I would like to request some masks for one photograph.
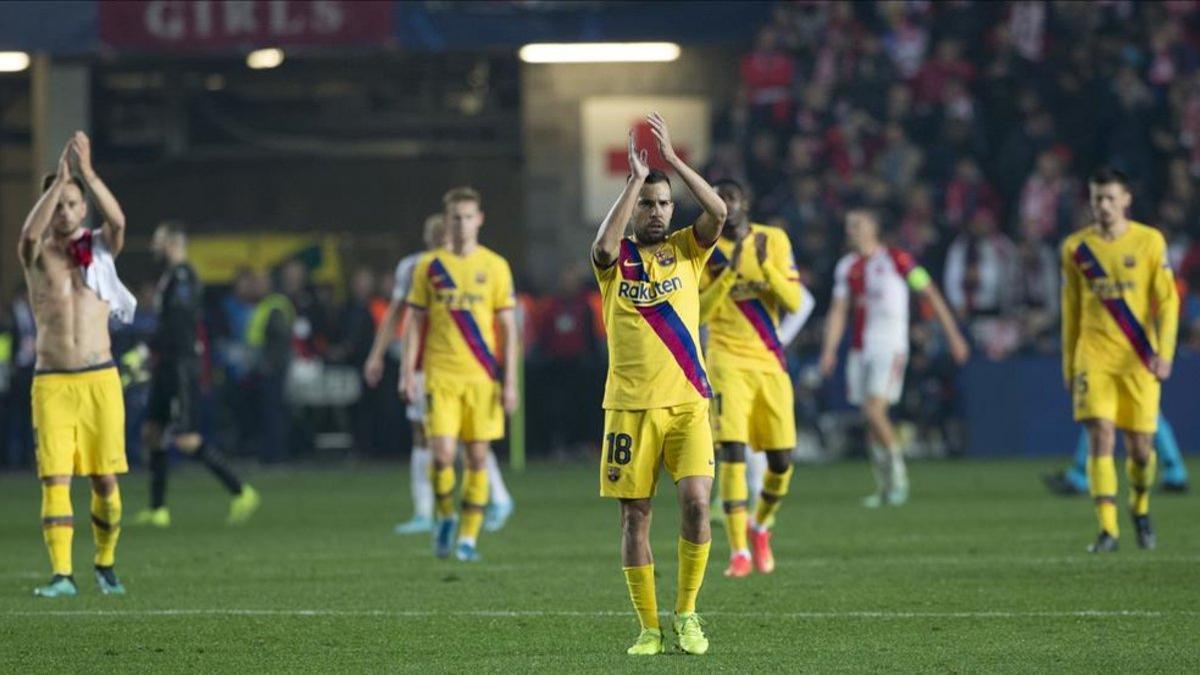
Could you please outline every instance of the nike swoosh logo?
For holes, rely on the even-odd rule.
[[[623,266],[628,267],[637,267],[642,265],[642,261],[633,261],[627,260],[622,263]]]

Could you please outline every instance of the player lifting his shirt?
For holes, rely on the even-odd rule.
[[[621,558],[628,589],[642,629],[629,655],[654,655],[664,651],[657,609],[653,561],[649,540],[651,501],[662,465],[676,482],[682,516],[676,605],[673,626],[681,651],[702,655],[709,648],[695,607],[711,544],[708,510],[714,469],[713,445],[707,410],[712,393],[699,345],[699,280],[721,231],[728,211],[718,194],[674,153],[666,122],[654,113],[648,119],[663,159],[681,178],[705,211],[692,226],[669,233],[674,206],[668,176],[648,168],[646,151],[638,151],[631,132],[628,147],[630,178],[600,227],[590,254],[600,288],[610,357],[603,404],[605,415],[599,482],[602,496],[619,499],[622,535]],[[633,236],[625,237],[626,227],[632,222]]]

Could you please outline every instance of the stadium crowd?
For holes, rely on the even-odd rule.
[[[848,205],[870,205],[883,213],[889,242],[914,254],[937,278],[982,358],[1001,359],[1014,355],[1058,352],[1058,242],[1088,218],[1083,175],[1105,162],[1134,177],[1134,217],[1164,230],[1183,294],[1181,348],[1200,349],[1200,96],[1200,2],[1114,2],[783,2],[735,64],[740,84],[735,99],[716,115],[707,179],[735,178],[753,194],[753,220],[782,227],[792,240],[804,283],[817,299],[817,311],[792,348],[802,424],[810,424],[824,404],[819,385],[800,373],[819,348],[821,319],[829,300],[835,263],[843,250],[841,215]],[[226,448],[270,463],[314,451],[315,428],[324,418],[285,405],[285,374],[295,361],[331,364],[359,372],[391,293],[391,271],[354,269],[341,302],[329,288],[312,284],[302,263],[292,262],[270,276],[248,272],[206,302],[210,417]],[[579,266],[565,268],[551,290],[518,283],[525,351],[529,445],[545,452],[572,452],[594,445],[605,362],[598,294],[582,253]],[[28,394],[33,364],[33,320],[22,289],[6,307],[0,355],[6,367],[1,466],[28,466],[32,461]],[[929,311],[918,311],[902,415],[925,425],[944,425],[954,414],[954,371]],[[354,448],[369,455],[398,453],[408,435],[403,416],[395,413],[396,355],[393,351],[383,382],[332,417],[352,435]],[[130,429],[135,429],[137,390],[144,374],[138,348],[154,323],[152,286],[143,290],[138,322],[117,340],[131,400]],[[276,338],[249,330],[259,312],[275,313]],[[558,382],[595,383],[573,398],[554,395]]]

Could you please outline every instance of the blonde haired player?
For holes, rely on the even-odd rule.
[[[384,373],[384,355],[393,341],[399,324],[400,335],[405,334],[410,317],[405,301],[411,289],[414,269],[426,252],[443,248],[447,239],[443,212],[428,215],[423,224],[423,240],[426,250],[403,257],[395,268],[392,298],[377,328],[371,350],[363,366],[364,381],[371,387],[377,386]],[[432,531],[435,499],[429,476],[432,460],[425,433],[425,390],[423,366],[419,354],[414,375],[417,393],[406,405],[406,417],[412,425],[412,449],[410,457],[410,484],[414,515],[407,521],[396,525],[393,531],[399,535],[426,533]],[[514,509],[513,501],[507,490],[494,453],[489,450],[487,464],[490,499],[483,528],[488,532],[501,529]]]
[[[711,391],[699,345],[699,282],[704,267],[721,232],[727,208],[715,191],[674,153],[665,121],[654,113],[648,119],[663,157],[682,179],[705,211],[692,226],[669,233],[674,208],[668,176],[648,168],[645,151],[639,152],[630,133],[628,151],[631,176],[598,231],[590,256],[600,288],[610,357],[603,404],[605,415],[599,478],[601,496],[619,499],[621,522],[621,553],[624,575],[642,631],[627,653],[631,655],[655,655],[665,650],[657,609],[653,559],[649,542],[651,502],[663,464],[676,483],[682,519],[678,548],[679,565],[673,626],[680,650],[692,654],[706,654],[709,645],[696,610],[696,599],[703,580],[711,542],[708,512],[714,468],[712,437],[708,416]],[[624,235],[630,221],[634,227],[631,238]]]
[[[122,507],[116,475],[127,472],[123,394],[120,379],[112,357],[108,324],[110,313],[117,313],[123,321],[132,320],[132,298],[116,278],[113,260],[124,246],[125,217],[117,201],[93,169],[89,138],[78,131],[65,146],[55,174],[46,178],[42,196],[30,212],[21,231],[18,250],[37,327],[36,368],[32,391],[32,413],[37,442],[38,475],[43,484],[42,525],[53,573],[50,582],[34,591],[40,597],[69,597],[78,594],[72,573],[73,514],[69,488],[72,475],[88,475],[92,486],[91,513],[95,543],[94,569],[101,592],[108,595],[126,592],[114,570]],[[84,185],[92,195],[104,222],[96,234],[83,226],[89,210]],[[82,182],[71,175],[71,158],[77,161]]]
[[[775,568],[768,527],[788,490],[793,471],[790,456],[796,444],[793,386],[787,371],[784,342],[780,335],[781,319],[789,312],[800,311],[805,295],[787,236],[782,230],[750,222],[747,197],[741,185],[729,179],[714,185],[728,210],[727,222],[701,281],[701,321],[709,328],[705,353],[714,393],[710,412],[720,463],[719,486],[732,558],[724,576],[743,577],[751,574],[751,543],[754,564],[761,573],[771,573]],[[754,519],[748,522],[747,445],[765,455],[768,465]]]
[[[515,365],[519,348],[512,272],[504,258],[478,243],[478,233],[484,221],[480,194],[470,187],[456,187],[443,197],[447,245],[424,254],[415,267],[407,302],[412,312],[404,340],[400,387],[410,404],[425,396],[425,430],[433,456],[432,481],[435,500],[435,555],[443,559],[453,552],[460,561],[478,561],[477,543],[489,497],[487,462],[491,442],[504,436],[505,414],[514,412],[519,404]],[[460,439],[466,446],[461,523],[454,510],[455,454]],[[504,329],[505,368],[496,355],[496,321]],[[416,375],[419,351],[424,361],[425,391],[421,392]],[[458,524],[458,538],[454,547],[454,529]]]
[[[1153,228],[1127,219],[1125,214],[1131,202],[1127,176],[1109,167],[1097,170],[1089,179],[1089,201],[1094,223],[1068,237],[1062,245],[1061,260],[1063,279],[1063,372],[1065,385],[1074,395],[1074,418],[1084,424],[1089,438],[1088,479],[1100,531],[1089,552],[1115,552],[1119,533],[1116,509],[1117,478],[1114,460],[1116,428],[1124,431],[1129,455],[1126,465],[1130,486],[1130,508],[1139,546],[1152,550],[1157,542],[1149,517],[1149,489],[1153,483],[1156,459],[1152,441],[1158,417],[1162,381],[1170,376],[1177,336],[1179,301],[1162,234]]]

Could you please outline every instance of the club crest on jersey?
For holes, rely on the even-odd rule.
[[[486,272],[481,271],[476,274],[475,280],[477,284],[485,284],[487,279]]]
[[[619,480],[620,476],[620,469],[616,467],[609,467],[607,470],[607,477],[610,482],[615,482]]]
[[[666,247],[661,247],[654,252],[654,256],[658,265],[665,267],[675,264],[676,258],[672,251]]]
[[[1134,268],[1136,264],[1134,256],[1130,255],[1126,255],[1123,260],[1123,264],[1125,268]]]

